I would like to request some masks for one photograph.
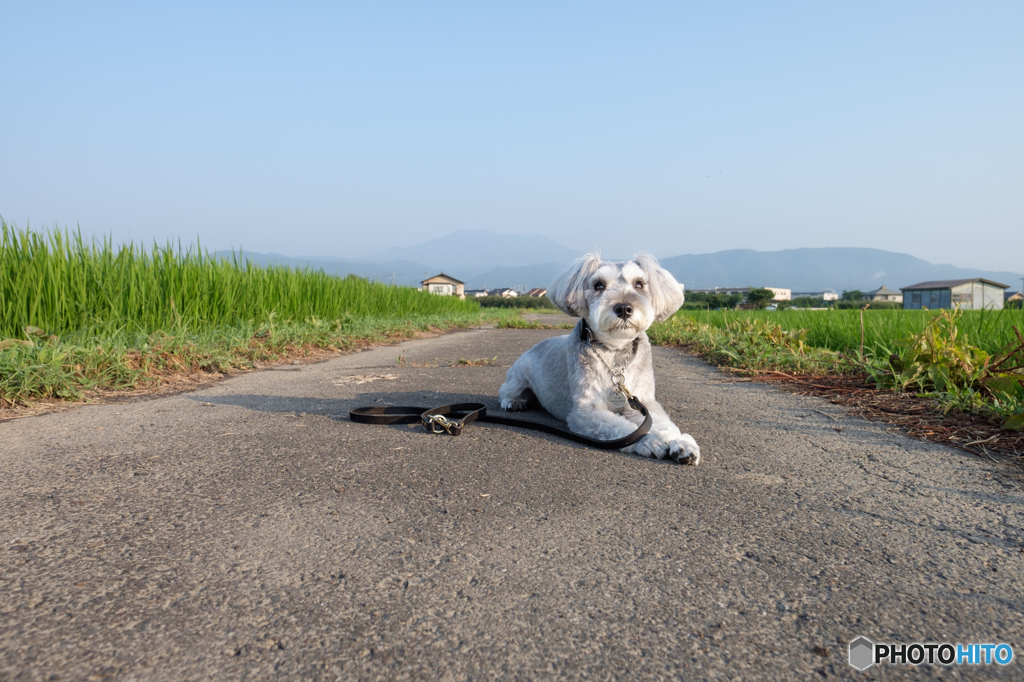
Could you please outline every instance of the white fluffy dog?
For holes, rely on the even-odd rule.
[[[637,397],[647,406],[654,424],[643,438],[623,451],[656,458],[671,457],[684,464],[698,464],[701,450],[690,434],[683,434],[656,400],[651,349],[646,331],[655,320],[664,320],[677,311],[684,301],[683,287],[647,253],[624,263],[604,262],[596,252],[580,258],[557,278],[547,296],[568,315],[582,317],[572,334],[543,340],[521,356],[509,370],[499,393],[500,403],[505,410],[522,411],[534,396],[550,414],[567,422],[572,431],[595,439],[610,440],[630,435],[643,420],[642,415],[627,405],[621,386]]]

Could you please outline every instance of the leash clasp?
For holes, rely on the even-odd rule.
[[[429,432],[437,434],[444,432],[454,436],[460,435],[464,424],[461,421],[448,419],[443,415],[430,415],[422,418],[423,425]]]

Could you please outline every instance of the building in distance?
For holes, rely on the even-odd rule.
[[[457,296],[461,299],[465,299],[464,283],[463,282],[443,273],[439,274],[421,281],[420,291],[428,291],[433,294],[440,295],[453,295]]]
[[[823,289],[825,290],[814,292],[792,292],[791,297],[793,299],[802,298],[821,299],[825,301],[834,301],[840,298],[839,294],[833,289]]]
[[[730,295],[737,294],[746,297],[747,293],[751,290],[751,287],[732,288],[722,287],[717,287],[708,289],[686,289],[687,293],[721,294]],[[792,293],[790,289],[771,287],[759,287],[772,291],[774,295],[773,301],[787,301],[792,299]]]
[[[1008,289],[1008,285],[981,278],[921,282],[903,288],[903,309],[949,309],[957,307],[964,310],[1002,309],[1004,304],[1004,290]]]
[[[862,300],[875,301],[886,301],[903,303],[903,293],[889,289],[883,284],[876,290],[866,292],[861,295]]]
[[[504,298],[508,298],[520,296],[542,296],[546,293],[546,289],[533,289],[523,294],[519,294],[515,289],[504,287],[506,288],[486,289],[469,289],[465,290],[466,297],[475,298],[490,296],[499,296]],[[540,294],[534,294],[530,292],[540,291]]]

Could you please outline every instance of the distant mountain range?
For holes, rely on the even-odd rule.
[[[772,286],[807,292],[830,288],[838,291],[858,289],[865,291],[884,285],[897,289],[922,281],[982,277],[1008,285],[1012,291],[1020,289],[1021,274],[1002,271],[990,271],[930,263],[913,256],[872,248],[834,247],[794,249],[766,252],[744,249],[660,258],[661,264],[689,289],[752,286]],[[290,257],[277,254],[243,253],[244,257],[256,263],[306,267],[337,275],[351,274],[399,285],[418,286],[423,279],[442,272],[465,282],[468,289],[507,287],[547,287],[558,273],[582,253],[559,244],[541,234],[525,237],[481,231],[460,231],[413,246],[394,247],[362,260],[307,256]],[[230,258],[231,251],[217,253]]]
[[[373,280],[407,286],[418,286],[423,279],[442,272],[465,282],[467,288],[526,287],[547,286],[554,277],[582,253],[563,246],[542,235],[523,236],[464,230],[443,237],[435,238],[416,246],[392,248],[366,258],[348,259],[318,256],[287,256],[270,253],[243,252],[244,258],[263,265],[272,264],[309,268],[340,276],[353,274]],[[232,251],[218,251],[218,255],[231,258]]]
[[[962,268],[947,264],[933,264],[910,255],[869,248],[842,247],[791,249],[769,252],[740,249],[700,255],[684,255],[661,259],[660,263],[689,288],[710,288],[716,286],[774,286],[807,292],[831,288],[838,291],[859,289],[865,291],[876,289],[884,284],[894,290],[925,281],[982,277],[1007,285],[1014,290],[1020,289],[1022,275],[1018,273]]]

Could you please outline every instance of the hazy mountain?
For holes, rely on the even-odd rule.
[[[795,249],[765,252],[744,249],[662,258],[661,263],[690,289],[749,286],[776,286],[796,291],[847,290],[858,289],[865,291],[884,285],[895,290],[921,281],[976,277],[983,277],[1008,285],[1014,291],[1021,287],[1021,274],[964,268],[946,264],[933,264],[910,255],[869,248],[838,247]],[[331,257],[292,257],[275,254],[245,253],[244,257],[258,263],[307,267],[342,276],[349,274],[414,287],[424,278],[443,272],[465,282],[467,288],[526,287],[548,287],[558,273],[582,253],[539,235],[527,237],[478,231],[461,231],[414,246],[393,248],[367,259],[343,259]],[[218,252],[230,257],[230,252]]]
[[[501,267],[490,270],[479,275],[475,275],[466,283],[466,287],[475,289],[482,288],[492,289],[502,287],[510,287],[515,288],[524,287],[528,289],[536,287],[548,288],[557,275],[568,266],[571,260],[561,263],[546,263],[535,265],[516,267]]]
[[[580,252],[563,246],[542,235],[524,236],[492,233],[484,230],[463,230],[413,246],[395,247],[370,257],[366,260],[381,261],[405,260],[431,264],[436,269],[468,282],[468,278],[485,273],[495,268],[528,266],[546,263],[568,263],[579,256]]]
[[[330,275],[343,276],[352,274],[372,280],[406,286],[418,286],[422,280],[439,272],[437,268],[415,262],[396,260],[376,263],[363,260],[352,260],[332,258],[293,257],[276,254],[265,254],[253,252],[244,252],[241,256],[245,259],[261,265],[283,265],[295,268],[308,268],[314,270],[321,270]],[[216,254],[228,258],[232,258],[232,251],[220,251]]]
[[[697,255],[684,255],[661,259],[660,263],[689,288],[756,286],[775,286],[798,291],[819,291],[827,287],[837,291],[858,289],[865,291],[877,288],[883,284],[896,290],[922,281],[982,277],[1009,285],[1011,289],[1019,288],[1021,275],[1016,273],[962,268],[947,264],[933,264],[910,255],[869,248],[833,247],[795,249],[767,252],[742,249]]]
[[[809,292],[830,288],[838,291],[858,289],[865,291],[885,285],[896,290],[922,281],[982,277],[1008,285],[1012,291],[1021,288],[1021,273],[963,268],[947,264],[933,264],[910,255],[869,248],[833,247],[797,249],[763,252],[743,249],[696,255],[684,255],[659,259],[661,264],[689,289],[700,288],[752,286],[774,286]],[[493,288],[501,286],[548,287],[555,277],[581,253],[569,251],[564,260],[511,267],[498,267],[465,278],[468,288]],[[457,276],[454,266],[448,273]]]
[[[421,263],[396,260],[377,263],[354,259],[322,258],[243,252],[242,258],[261,265],[282,265],[297,268],[321,270],[330,275],[343,276],[351,274],[377,281],[405,286],[418,286],[423,279],[443,272],[464,281],[467,289],[508,287],[519,288],[547,287],[557,274],[569,264],[575,255],[563,262],[514,267],[493,267],[486,263],[475,268],[456,266],[446,270]],[[233,253],[229,251],[218,251],[217,255],[230,259]],[[466,275],[475,270],[481,274]]]

